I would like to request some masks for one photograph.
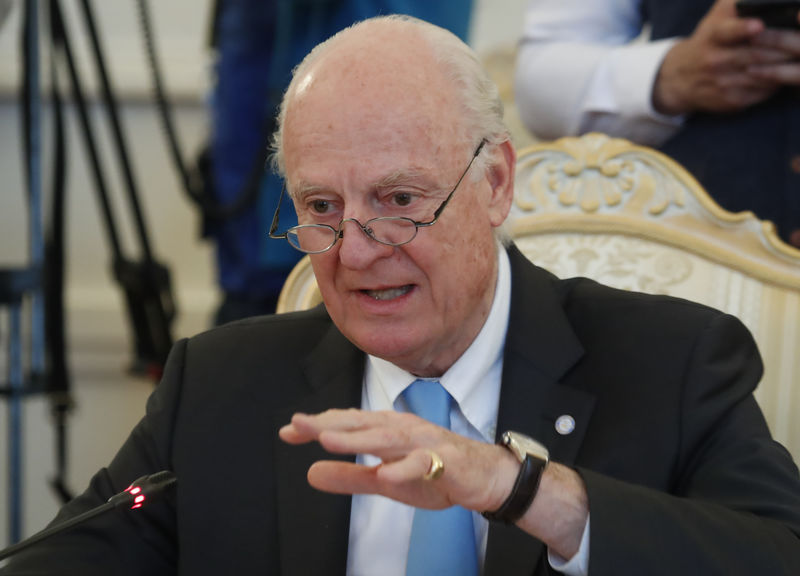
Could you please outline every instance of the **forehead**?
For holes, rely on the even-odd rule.
[[[374,35],[369,29],[365,34],[344,40],[320,56],[298,79],[289,97],[283,135],[284,155],[288,178],[299,176],[296,171],[330,161],[339,169],[364,170],[386,162],[390,157],[395,166],[388,170],[426,171],[442,160],[437,156],[444,150],[452,151],[466,136],[458,95],[435,59],[426,41],[412,30],[396,31],[390,28],[395,33]]]

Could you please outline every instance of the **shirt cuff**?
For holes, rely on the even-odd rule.
[[[652,105],[652,89],[662,62],[668,52],[679,39],[673,38],[643,43],[635,42],[628,45],[611,48],[596,70],[588,91],[588,100],[585,108],[589,111],[618,113],[623,112],[630,116],[663,117],[655,111]]]
[[[550,565],[554,570],[567,576],[588,576],[589,551],[590,539],[590,516],[588,516],[578,551],[568,560],[561,557],[548,549],[548,561]]]
[[[679,130],[685,120],[684,116],[668,116],[655,111],[652,101],[653,87],[665,55],[679,39],[673,38],[649,42],[636,42],[629,45],[613,48],[597,68],[588,91],[581,122],[581,132],[598,131],[630,139],[638,143],[654,146],[659,145]]]

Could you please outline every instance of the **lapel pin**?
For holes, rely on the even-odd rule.
[[[555,423],[555,428],[558,433],[562,435],[569,435],[574,431],[575,427],[575,419],[570,415],[566,414],[558,417]]]

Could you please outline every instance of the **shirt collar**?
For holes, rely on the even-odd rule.
[[[493,422],[496,417],[496,407],[499,400],[500,375],[502,367],[502,357],[509,316],[511,285],[510,262],[505,249],[498,242],[498,274],[495,292],[489,315],[481,330],[470,346],[442,377],[437,379],[457,402],[467,421],[485,436],[490,435],[487,441],[493,441]],[[385,360],[369,355],[366,373],[366,399],[371,410],[393,409],[395,402],[406,387],[412,383],[417,377]],[[495,408],[487,410],[490,405]]]

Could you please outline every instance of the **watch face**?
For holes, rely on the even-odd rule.
[[[508,431],[503,434],[502,439],[503,443],[511,450],[520,462],[524,460],[526,456],[530,455],[538,459],[547,461],[549,458],[549,452],[545,446],[533,439],[525,435],[512,431]]]

